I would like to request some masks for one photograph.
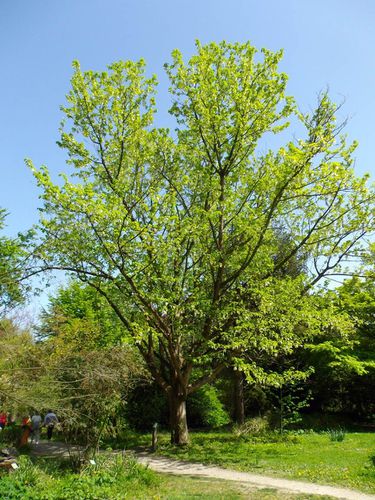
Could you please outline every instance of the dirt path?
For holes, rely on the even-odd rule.
[[[201,477],[221,479],[229,481],[234,481],[257,488],[271,488],[286,492],[312,494],[348,500],[375,500],[375,495],[366,494],[353,490],[339,487],[320,485],[306,482],[282,479],[249,473],[230,470],[218,467],[181,461],[155,455],[146,451],[138,451],[134,453],[139,462],[157,472],[163,473]],[[42,441],[38,446],[32,446],[32,453],[37,456],[65,457],[69,455],[68,447],[64,443],[54,442],[46,442]],[[69,450],[74,452],[74,446]]]
[[[375,496],[344,488],[320,485],[299,481],[290,480],[271,477],[249,473],[230,470],[218,467],[173,460],[169,458],[157,456],[146,452],[139,452],[137,455],[138,460],[143,464],[158,472],[185,475],[207,477],[235,481],[261,488],[270,488],[297,493],[301,493],[330,496],[334,498],[353,500],[374,500]]]

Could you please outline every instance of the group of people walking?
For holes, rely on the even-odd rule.
[[[56,415],[52,410],[48,410],[43,419],[39,412],[35,411],[30,418],[29,415],[22,417],[21,427],[22,433],[20,439],[20,445],[21,447],[27,444],[30,438],[31,443],[39,444],[41,428],[44,426],[47,430],[47,438],[49,441],[52,437],[54,427],[58,423],[58,419]],[[0,414],[0,430],[4,429],[8,425],[15,425],[15,420],[10,417],[8,417],[6,413],[2,412]]]

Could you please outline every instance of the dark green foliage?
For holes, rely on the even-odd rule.
[[[21,436],[22,430],[20,425],[12,424],[8,424],[1,432],[1,441],[7,445],[16,446],[19,441]]]
[[[301,415],[301,421],[298,426],[298,427],[302,433],[305,430],[313,430],[316,432],[323,432],[329,429],[336,429],[341,427],[346,429],[357,430],[363,430],[363,427],[357,425],[353,422],[353,418],[349,415],[335,413],[321,412],[312,412],[311,410],[308,412],[303,412]]]
[[[125,418],[132,428],[138,430],[151,431],[153,424],[156,422],[163,427],[168,425],[169,417],[169,412],[167,402],[164,394],[156,384],[138,386],[131,392],[125,408]],[[187,403],[188,419],[189,426],[194,427],[203,427],[216,428],[228,424],[230,420],[227,410],[219,398],[219,391],[213,386],[205,386],[195,393],[189,396]]]
[[[309,406],[309,402],[311,398],[310,394],[303,385],[291,384],[274,389],[269,389],[269,399],[273,408],[270,417],[271,426],[278,428],[281,434],[287,428],[294,427],[302,421],[301,411]]]
[[[375,385],[375,288],[372,278],[363,280],[353,278],[346,281],[336,291],[327,293],[325,300],[334,304],[343,314],[347,314],[354,324],[354,331],[346,338],[338,337],[334,331],[322,332],[322,336],[313,343],[307,346],[306,352],[301,354],[304,362],[314,367],[314,372],[310,384],[314,398],[313,407],[315,411],[331,412],[350,415],[357,420],[373,422],[373,417],[375,413],[375,393],[373,389]]]
[[[190,396],[187,401],[188,418],[189,426],[194,427],[203,427],[216,428],[227,424],[231,421],[228,413],[223,404],[220,400],[218,395],[218,391],[213,385],[208,385],[203,387],[198,391]]]
[[[154,422],[165,427],[168,423],[168,408],[165,396],[161,389],[155,384],[151,384],[149,385],[138,385],[130,394],[125,409],[125,418],[132,428],[138,430],[151,431]]]

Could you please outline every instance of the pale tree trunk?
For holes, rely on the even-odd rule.
[[[168,395],[170,418],[171,439],[171,443],[178,445],[184,445],[188,444],[189,436],[188,431],[186,409],[186,398],[180,395],[176,395],[174,391],[170,391]]]
[[[238,370],[233,370],[234,392],[234,419],[237,424],[242,425],[245,420],[244,395],[244,377],[242,372]]]

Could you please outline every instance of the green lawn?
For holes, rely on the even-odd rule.
[[[276,434],[271,434],[261,437],[236,437],[228,432],[212,432],[206,433],[192,432],[190,436],[191,442],[188,446],[179,448],[168,444],[168,434],[160,434],[158,453],[176,458],[211,464],[216,464],[228,468],[285,478],[305,480],[323,484],[338,485],[368,492],[375,493],[375,433],[359,433],[351,432],[346,434],[342,442],[331,441],[328,433],[287,434],[282,438]]]

